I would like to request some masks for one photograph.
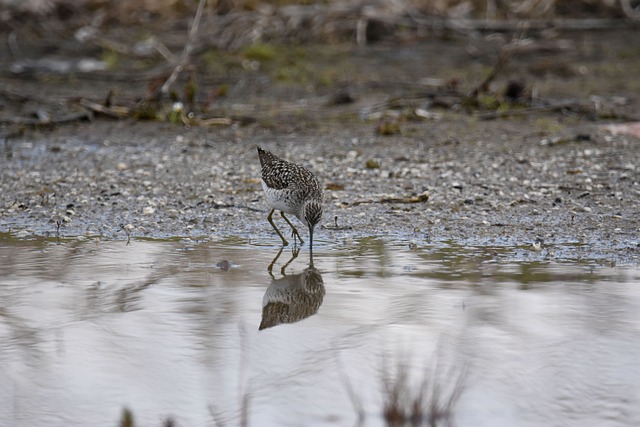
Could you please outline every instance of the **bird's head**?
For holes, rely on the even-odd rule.
[[[320,221],[322,217],[323,211],[322,205],[320,201],[316,200],[309,200],[303,205],[302,214],[302,218],[304,223],[308,226],[310,235],[310,247],[312,247],[313,241],[313,231],[315,227]]]
[[[316,200],[308,200],[303,206],[303,211],[302,213],[303,221],[309,228],[311,230],[320,222],[323,212],[322,204]]]

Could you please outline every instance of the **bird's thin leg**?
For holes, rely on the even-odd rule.
[[[294,248],[292,252],[292,256],[289,260],[281,269],[281,273],[284,277],[286,275],[285,271],[288,266],[296,259],[300,251],[300,249],[298,248]]]
[[[286,240],[282,234],[278,229],[272,219],[272,216],[275,210],[276,209],[272,209],[269,214],[267,218],[269,222],[272,226],[276,232],[282,240],[283,244],[283,246],[287,246],[288,245],[288,241]]]
[[[275,278],[272,273],[273,267],[279,258],[283,251],[283,247],[281,247],[278,252],[277,254],[270,264],[267,269],[269,273],[269,275],[273,278]]]
[[[281,211],[281,215],[284,220],[289,224],[292,230],[292,235],[294,238],[294,245],[296,237],[301,242],[299,243],[304,244],[303,240],[299,234],[297,229],[296,228],[284,214],[285,213]]]

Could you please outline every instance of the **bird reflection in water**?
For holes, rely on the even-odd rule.
[[[262,319],[258,330],[261,330],[285,323],[294,323],[314,315],[322,304],[325,293],[325,289],[321,273],[313,266],[313,257],[311,254],[309,266],[299,274],[287,275],[285,271],[288,265],[298,256],[299,250],[294,250],[291,258],[280,270],[282,277],[277,279],[272,272],[273,268],[284,248],[280,248],[278,253],[267,269],[272,278],[263,298]]]

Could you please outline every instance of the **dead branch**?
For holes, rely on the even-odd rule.
[[[487,92],[491,83],[503,70],[507,63],[519,46],[522,39],[513,37],[515,39],[500,49],[499,55],[493,67],[490,72],[483,81],[478,84],[470,93],[468,97],[472,99],[476,99],[479,93]]]
[[[198,6],[197,11],[189,31],[188,39],[184,47],[183,51],[177,64],[170,75],[161,86],[152,93],[147,99],[155,99],[160,94],[165,95],[168,93],[170,88],[183,70],[188,64],[190,62],[194,44],[196,39],[206,0],[200,0]]]
[[[86,99],[81,99],[79,103],[82,107],[94,113],[102,114],[109,117],[120,119],[124,118],[129,117],[131,113],[131,109],[123,106],[112,106],[108,107],[102,104],[97,103],[90,101]]]
[[[416,196],[404,197],[384,197],[378,200],[368,199],[362,200],[358,200],[348,204],[350,206],[357,206],[362,204],[381,203],[423,203],[429,200],[429,193],[430,192],[426,191]]]

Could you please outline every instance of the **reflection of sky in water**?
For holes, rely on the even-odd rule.
[[[436,353],[441,368],[467,366],[466,389],[455,411],[458,426],[640,425],[640,320],[640,270],[550,263],[531,256],[527,262],[502,262],[500,249],[447,247],[409,251],[368,239],[345,247],[321,248],[314,260],[325,288],[319,306],[292,323],[282,323],[258,332],[267,290],[271,284],[283,300],[289,282],[304,290],[304,281],[295,277],[309,267],[306,249],[286,268],[291,280],[281,280],[278,266],[274,269],[275,283],[266,270],[278,249],[243,245],[192,244],[187,251],[181,243],[122,242],[49,244],[0,242],[0,356],[0,426],[116,425],[123,407],[128,405],[140,425],[158,425],[171,414],[180,425],[201,426],[214,424],[212,410],[230,425],[238,425],[239,393],[250,392],[250,425],[353,425],[357,416],[347,395],[345,374],[364,405],[367,425],[381,425],[381,367],[392,371],[398,358],[411,366],[411,379],[417,384]],[[215,265],[225,259],[232,263],[228,272]]]

